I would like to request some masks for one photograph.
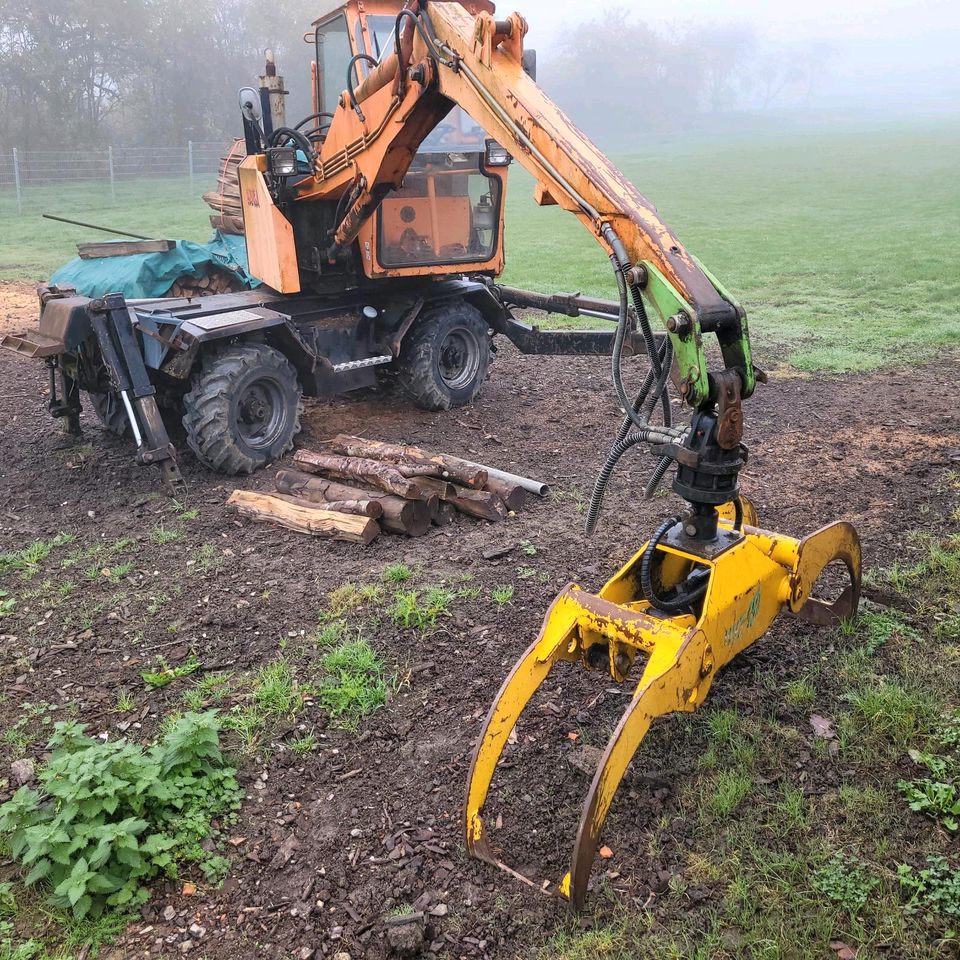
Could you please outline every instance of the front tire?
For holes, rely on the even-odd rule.
[[[440,303],[426,309],[404,339],[398,363],[398,375],[404,389],[421,408],[438,411],[466,405],[476,397],[488,374],[491,352],[489,328],[480,311],[463,300],[458,299]]]
[[[295,435],[300,431],[301,391],[295,369],[285,356],[275,349],[261,343],[240,343],[228,347],[205,358],[184,400],[183,422],[188,446],[207,468],[230,475],[251,473],[278,458],[292,448]]]

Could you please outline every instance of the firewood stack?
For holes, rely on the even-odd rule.
[[[441,526],[451,522],[458,513],[496,523],[523,505],[527,492],[519,485],[489,476],[486,469],[449,455],[428,453],[417,447],[403,446],[341,434],[324,444],[324,452],[300,450],[293,457],[296,469],[280,469],[275,480],[275,494],[236,490],[228,501],[228,507],[252,519],[276,523],[307,534],[368,544],[383,530],[408,536],[423,536],[432,525]]]
[[[225,234],[244,235],[244,229],[241,205],[238,168],[246,153],[244,141],[238,138],[233,143],[226,156],[221,159],[218,175],[217,189],[203,194],[202,198],[215,212],[210,217],[211,225]]]
[[[245,287],[237,276],[230,271],[213,268],[207,273],[201,276],[183,275],[175,281],[164,296],[172,298],[193,298],[240,291]]]

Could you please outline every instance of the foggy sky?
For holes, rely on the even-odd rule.
[[[672,0],[669,6],[649,0],[586,4],[578,0],[497,0],[498,15],[517,9],[530,21],[529,46],[547,49],[563,31],[573,29],[578,16],[598,17],[603,9],[619,8],[629,10],[631,16],[664,29],[698,23],[749,25],[763,38],[786,46],[825,41],[831,48],[830,64],[816,97],[815,106],[845,108],[853,106],[960,109],[960,0],[743,0]]]

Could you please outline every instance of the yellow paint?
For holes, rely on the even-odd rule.
[[[856,533],[848,523],[835,523],[800,541],[746,526],[740,538],[711,561],[670,547],[659,548],[665,559],[661,572],[668,586],[676,585],[696,566],[709,568],[709,582],[699,616],[651,614],[649,601],[638,595],[639,567],[646,545],[594,597],[573,584],[564,589],[548,611],[539,635],[509,675],[492,706],[479,739],[468,782],[464,813],[467,851],[502,867],[485,834],[482,813],[494,773],[507,739],[529,701],[557,661],[579,661],[586,667],[592,645],[607,644],[610,677],[624,681],[617,665],[643,652],[649,657],[630,704],[608,744],[586,800],[570,870],[555,889],[579,906],[584,898],[591,865],[603,823],[624,774],[653,719],[674,712],[695,710],[703,701],[718,670],[763,635],[787,604],[800,611],[809,600],[813,585],[826,565],[837,559],[846,563],[857,591],[860,577],[860,550]],[[728,518],[721,523],[730,531],[733,522]],[[757,519],[750,504],[744,513]],[[721,511],[732,518],[732,510]]]

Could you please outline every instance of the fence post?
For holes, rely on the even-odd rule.
[[[193,142],[191,139],[188,143],[188,163],[191,195],[194,191],[194,157]]]
[[[15,146],[12,150],[13,165],[18,214],[22,213],[21,181],[18,150]]]
[[[112,145],[108,145],[108,163],[112,202],[116,203],[114,167],[114,161]]]

